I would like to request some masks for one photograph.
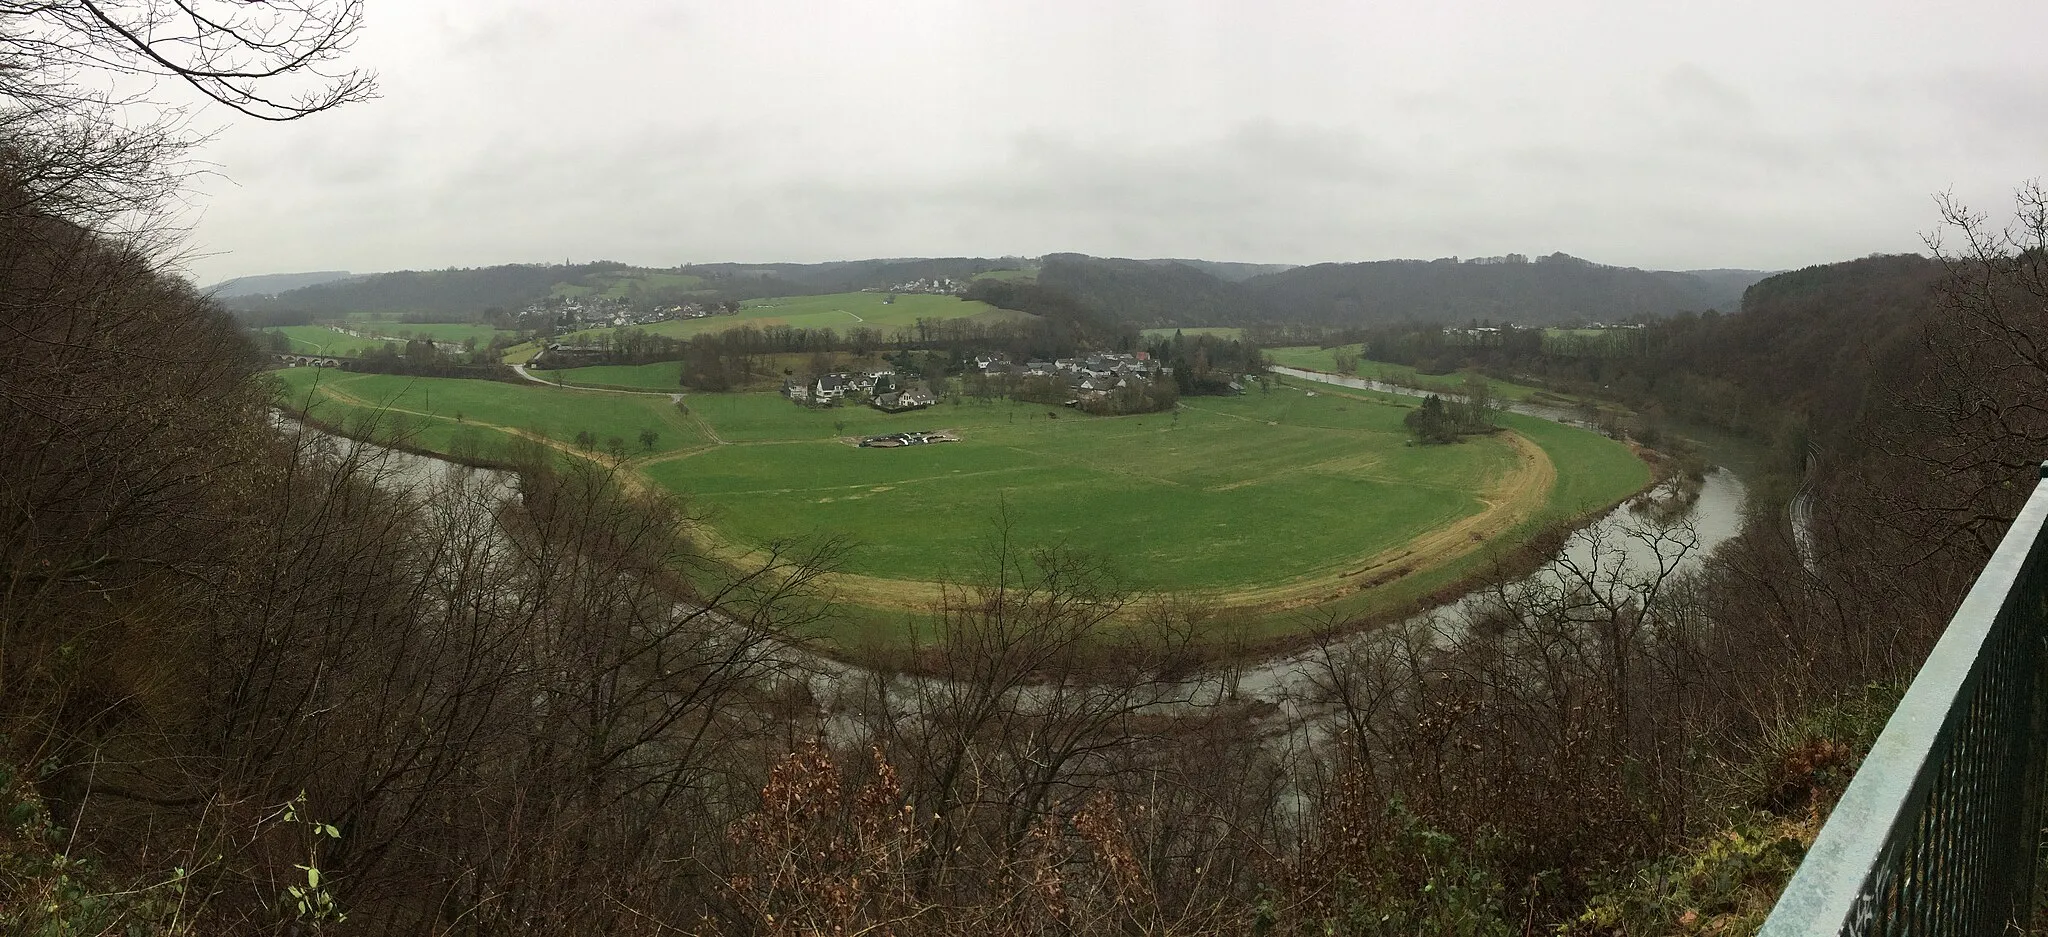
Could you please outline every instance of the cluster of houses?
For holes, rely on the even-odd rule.
[[[885,289],[875,288],[867,288],[862,292],[937,294],[949,295],[963,291],[967,284],[947,277],[921,278],[890,286]]]
[[[556,300],[528,305],[522,312],[530,316],[555,316],[558,323],[578,328],[592,328],[642,326],[670,320],[700,318],[730,313],[736,310],[731,306],[718,303],[687,303],[663,305],[650,308],[637,308],[625,300],[594,298]]]
[[[1515,330],[1519,327],[1511,322],[1502,326],[1458,327],[1447,327],[1442,330],[1445,335],[1459,335],[1475,338],[1485,338],[1499,335],[1505,332]],[[1609,324],[1598,321],[1593,321],[1573,328],[1580,328],[1600,330],[1613,329],[1641,329],[1647,327],[1642,323],[1623,323]]]
[[[937,402],[935,395],[921,388],[900,389],[893,370],[860,372],[835,372],[818,376],[814,379],[785,381],[783,393],[794,402],[807,405],[829,406],[847,399],[862,400],[879,410],[893,413],[929,407]]]
[[[1141,385],[1169,376],[1172,371],[1143,352],[1129,353],[1096,353],[1086,357],[1049,360],[1033,360],[1018,364],[999,353],[977,356],[972,363],[977,372],[994,377],[1007,376],[1024,379],[1060,379],[1065,381],[1078,399],[1090,399],[1106,395],[1114,390]]]

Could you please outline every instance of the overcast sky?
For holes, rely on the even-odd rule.
[[[1158,2],[705,2],[514,0],[369,0],[369,23],[353,62],[380,72],[382,98],[291,124],[231,123],[200,154],[218,172],[195,193],[190,271],[202,284],[237,275],[328,269],[367,271],[607,258],[642,264],[1076,252],[1292,263],[1564,251],[1600,262],[1654,268],[1783,268],[1919,247],[1940,191],[1998,210],[2016,183],[2048,174],[2048,2],[1797,2]]]

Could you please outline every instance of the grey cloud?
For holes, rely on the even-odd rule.
[[[1909,19],[1903,0],[1860,11],[1855,30],[1798,3],[1688,8],[1673,25],[1644,9],[1570,0],[1536,11],[1502,1],[1452,13],[1300,1],[1255,14],[1228,3],[1114,12],[1075,0],[1012,7],[909,0],[878,16],[827,3],[713,4],[620,1],[598,12],[540,0],[379,6],[363,53],[387,75],[386,99],[288,127],[235,127],[203,154],[236,184],[205,184],[196,239],[201,279],[292,269],[383,269],[601,256],[633,261],[822,259],[903,254],[1031,254],[1055,250],[1290,262],[1566,250],[1607,262],[1670,267],[1789,266],[1916,246],[1941,189],[1994,208],[2011,184],[2041,174],[2048,141],[2048,67],[2030,46],[2048,20],[2044,5],[1988,3],[2008,27],[1988,34],[1947,19]]]

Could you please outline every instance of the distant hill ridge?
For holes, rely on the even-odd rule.
[[[1295,323],[1349,326],[1408,321],[1453,323],[1475,320],[1541,325],[1580,321],[1619,321],[1691,311],[1739,309],[1743,290],[1768,274],[1749,270],[1653,271],[1599,264],[1560,253],[1532,259],[1519,255],[1473,260],[1392,260],[1295,266],[1194,260],[1105,258],[1058,252],[1036,260],[1035,281],[1046,289],[1065,294],[1102,319],[1139,327]],[[490,308],[514,309],[547,296],[638,276],[668,284],[646,296],[699,295],[727,300],[893,288],[922,281],[962,283],[998,270],[1031,279],[1035,265],[1028,258],[879,258],[822,263],[694,264],[658,270],[605,261],[574,265],[520,265],[359,275],[336,272],[245,277],[215,287],[229,307],[249,313],[299,312],[322,316],[368,311],[476,314]]]
[[[318,271],[314,272],[256,275],[233,278],[207,287],[205,291],[221,299],[275,294],[333,281],[348,279],[355,276],[347,271]]]
[[[1618,322],[1636,318],[1715,309],[1730,312],[1739,309],[1744,288],[1768,275],[1763,271],[1711,271],[1709,275],[1603,265],[1560,253],[1529,260],[1516,256],[1479,262],[1402,260],[1308,266],[1250,279],[1243,285],[1266,302],[1273,318],[1349,325],[1400,321],[1461,322],[1475,319],[1542,325],[1580,320]]]

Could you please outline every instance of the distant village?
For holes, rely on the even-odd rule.
[[[950,295],[960,293],[966,289],[967,283],[948,277],[920,278],[884,288],[863,288],[861,292],[936,294]]]
[[[740,305],[732,302],[690,302],[666,304],[641,309],[627,300],[590,297],[579,299],[553,298],[530,304],[521,311],[523,316],[542,318],[552,317],[559,327],[574,329],[643,326],[665,321],[737,314]]]
[[[1171,376],[1171,369],[1157,363],[1146,352],[1093,354],[1086,357],[1014,362],[1001,353],[977,355],[969,362],[970,374],[991,382],[1008,394],[1026,386],[1054,390],[1067,406],[1076,406],[1102,399],[1119,390],[1142,389],[1154,382]],[[832,406],[847,403],[863,403],[885,412],[901,412],[928,407],[938,402],[929,388],[905,387],[894,370],[867,371],[827,373],[784,381],[783,394],[797,404],[809,406]]]
[[[1446,327],[1442,329],[1443,334],[1476,338],[1485,338],[1519,330],[1524,331],[1539,329],[1547,331],[1549,327],[1521,327],[1512,322],[1497,326],[1455,327]],[[1574,330],[1611,330],[1615,329],[1638,330],[1646,328],[1646,324],[1641,322],[1608,324],[1597,320],[1580,325],[1565,327]]]

